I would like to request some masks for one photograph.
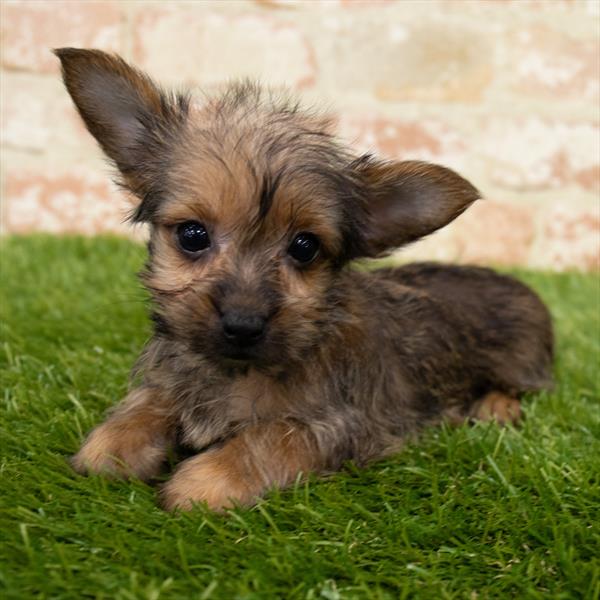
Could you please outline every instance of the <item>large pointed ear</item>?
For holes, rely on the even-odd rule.
[[[367,156],[358,160],[354,166],[364,186],[366,198],[366,220],[362,233],[361,255],[374,257],[423,237],[448,224],[480,197],[478,190],[466,180],[450,169],[437,165],[416,161],[394,162],[379,162]]]
[[[188,109],[188,100],[185,96],[165,94],[144,74],[129,65],[119,57],[96,50],[62,48],[54,50],[61,62],[65,85],[88,129],[99,143],[106,154],[115,164],[123,176],[124,184],[142,199],[160,179],[160,171],[164,166],[166,154],[186,120]]]

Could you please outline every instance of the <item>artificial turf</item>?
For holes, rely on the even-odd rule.
[[[1,247],[1,453],[0,592],[3,598],[140,598],[307,599],[384,598],[598,598],[600,594],[600,360],[600,284],[596,275],[517,273],[540,293],[552,310],[557,332],[556,391],[525,399],[525,421],[517,430],[489,424],[428,430],[402,453],[362,471],[352,467],[327,479],[298,483],[294,489],[272,493],[256,507],[219,517],[200,508],[188,514],[167,514],[156,506],[156,490],[138,481],[120,482],[74,475],[67,461],[87,432],[125,392],[129,369],[148,336],[147,299],[133,275],[145,259],[143,247],[118,239],[33,237],[3,239]]]

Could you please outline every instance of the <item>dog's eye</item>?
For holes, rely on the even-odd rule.
[[[308,233],[301,233],[296,236],[288,249],[288,254],[297,261],[304,264],[311,262],[316,256],[319,250],[320,244],[318,239],[314,234]]]
[[[178,225],[176,232],[177,238],[180,245],[183,250],[194,253],[204,250],[210,246],[210,239],[207,230],[201,223],[194,221],[189,221]]]

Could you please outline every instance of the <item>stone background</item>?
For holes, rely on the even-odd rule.
[[[405,250],[403,256],[560,269],[600,269],[600,134],[600,0],[288,0],[228,0],[179,2],[3,1],[1,5],[1,71],[2,231],[19,233],[31,231],[140,234],[122,222],[130,202],[110,182],[110,171],[90,135],[86,133],[60,81],[56,60],[48,48],[63,46],[95,47],[120,53],[166,84],[211,88],[230,77],[249,76],[277,86],[284,84],[298,91],[306,101],[336,112],[340,134],[360,151],[374,151],[386,157],[432,160],[459,170],[487,196],[448,228]]]

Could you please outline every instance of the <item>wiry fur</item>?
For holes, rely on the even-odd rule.
[[[165,507],[185,507],[202,500],[217,510],[233,502],[250,503],[272,486],[286,486],[302,472],[333,472],[349,458],[361,464],[396,451],[404,440],[426,424],[482,416],[506,421],[518,417],[517,397],[525,391],[544,388],[551,384],[552,332],[548,312],[535,294],[516,280],[482,268],[420,264],[366,273],[351,269],[350,259],[376,256],[435,231],[459,215],[480,195],[473,186],[449,169],[420,162],[383,163],[369,156],[355,157],[337,144],[324,118],[301,111],[296,104],[246,83],[231,86],[223,94],[194,107],[186,97],[164,94],[145,76],[115,57],[96,51],[59,49],[66,84],[87,126],[120,171],[124,184],[140,198],[133,219],[150,223],[149,261],[141,279],[153,295],[155,333],[135,368],[142,382],[90,436],[73,461],[78,470],[148,478],[156,475],[170,448],[181,442],[199,453],[177,469],[162,491]],[[263,341],[234,355],[223,336],[223,316],[234,311],[257,315],[267,323]],[[202,222],[210,234],[211,248],[193,258],[177,245],[176,227],[186,221]],[[310,232],[320,240],[320,252],[311,264],[299,265],[286,252],[297,233]]]

